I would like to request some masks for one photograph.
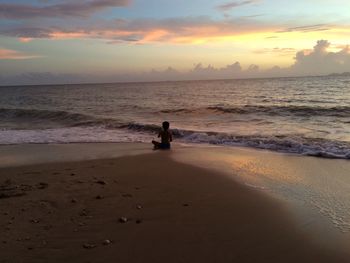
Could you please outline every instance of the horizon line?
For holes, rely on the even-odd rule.
[[[333,73],[322,75],[314,75],[296,76],[292,76],[270,77],[260,77],[234,78],[204,79],[182,80],[169,80],[147,81],[131,81],[101,82],[97,82],[65,83],[60,83],[54,84],[56,83],[46,84],[25,84],[17,85],[19,84],[11,85],[4,85],[0,83],[0,88],[9,87],[20,87],[27,86],[25,87],[38,86],[54,86],[77,85],[96,85],[119,84],[126,84],[149,83],[155,83],[178,82],[188,82],[211,81],[225,81],[244,80],[248,80],[271,79],[276,79],[299,78],[322,77],[331,77],[350,76],[350,72],[344,72],[342,73]]]

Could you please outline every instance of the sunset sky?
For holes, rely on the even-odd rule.
[[[350,0],[239,0],[235,1],[211,0],[86,0],[0,0],[0,84],[33,83],[46,83],[50,77],[53,82],[65,82],[162,80],[286,76],[338,73],[350,70],[350,52],[347,46],[350,42]]]

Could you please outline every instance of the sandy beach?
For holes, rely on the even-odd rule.
[[[234,181],[215,171],[197,167],[175,161],[171,158],[172,152],[154,152],[145,150],[145,146],[130,144],[120,148],[119,152],[115,152],[115,157],[106,159],[102,153],[96,158],[83,160],[57,155],[55,161],[38,164],[24,163],[20,165],[10,162],[16,155],[9,154],[6,159],[8,164],[0,169],[0,262],[350,262],[349,255],[329,248],[321,247],[296,226],[284,204],[260,192]],[[25,154],[35,147],[37,156],[41,155],[40,146],[17,146]],[[80,157],[84,159],[86,152],[81,151]],[[10,147],[1,148],[9,151]]]

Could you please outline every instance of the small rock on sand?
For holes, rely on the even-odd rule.
[[[106,181],[102,180],[99,180],[95,182],[98,184],[105,185],[107,184]]]
[[[103,241],[102,244],[105,245],[110,245],[112,243],[111,240],[107,239]]]
[[[128,218],[124,217],[120,217],[118,221],[121,223],[125,223],[128,222]]]
[[[48,183],[42,182],[41,182],[37,184],[37,188],[40,189],[44,189],[48,187]]]
[[[102,195],[98,195],[94,198],[97,199],[103,199],[103,196]]]
[[[96,245],[94,244],[85,243],[84,245],[83,243],[83,248],[88,249],[92,249],[96,247]]]

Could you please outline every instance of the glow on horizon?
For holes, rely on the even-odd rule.
[[[187,5],[182,0],[172,9],[168,9],[174,5],[170,0],[156,1],[136,0],[132,2],[127,0],[105,1],[101,4],[95,4],[100,0],[80,1],[56,0],[51,4],[57,4],[62,15],[53,13],[50,2],[45,3],[32,0],[20,1],[0,0],[0,69],[5,75],[18,74],[29,72],[54,72],[72,74],[87,73],[114,74],[146,72],[152,69],[161,70],[171,67],[181,71],[191,70],[194,64],[213,65],[217,67],[224,67],[238,61],[246,68],[251,64],[259,65],[260,69],[268,69],[275,66],[286,67],[293,65],[296,53],[302,50],[311,50],[318,40],[325,39],[332,43],[327,50],[335,52],[349,44],[348,36],[350,32],[350,16],[346,11],[350,4],[341,0],[323,0],[316,6],[311,2],[296,0],[291,6],[304,9],[300,10],[284,8],[288,3],[284,1],[261,0],[249,1],[228,0],[202,1],[196,0]],[[35,16],[36,8],[42,7],[41,11],[48,11],[47,15]],[[63,11],[74,6],[74,12],[68,15]],[[341,9],[336,3],[342,3]],[[195,10],[195,5],[201,7]],[[313,12],[313,6],[318,13]],[[28,66],[31,60],[32,68]]]

